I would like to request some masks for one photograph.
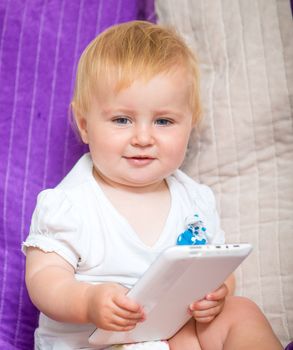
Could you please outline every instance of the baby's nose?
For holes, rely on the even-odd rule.
[[[147,147],[145,146],[153,145],[154,143],[154,139],[152,127],[147,125],[143,125],[141,126],[137,126],[135,127],[132,139],[132,144],[136,146]]]

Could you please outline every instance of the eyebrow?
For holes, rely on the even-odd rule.
[[[122,108],[116,107],[114,108],[104,108],[102,109],[102,113],[105,114],[113,113],[113,111],[115,112],[119,112],[127,114],[129,113],[133,113],[135,110],[130,108],[120,107]]]
[[[162,117],[167,116],[165,117],[172,116],[176,116],[180,118],[182,118],[184,116],[185,112],[183,110],[175,109],[169,109],[165,108],[167,109],[159,109],[155,111],[154,112],[155,115],[159,117]]]
[[[110,114],[116,113],[119,114],[134,115],[138,114],[136,110],[137,109],[125,107],[120,106],[122,107],[117,106],[119,107],[111,108],[103,108],[102,113],[102,114],[106,116]],[[182,116],[184,114],[181,110],[173,109],[162,108],[162,109],[153,110],[152,113],[157,116],[172,115]]]
[[[171,114],[182,114],[182,112],[178,110],[172,109],[160,109],[156,111],[155,112],[155,113],[160,115]]]

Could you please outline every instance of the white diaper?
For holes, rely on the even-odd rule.
[[[169,346],[167,342],[165,341],[151,341],[147,342],[144,342],[132,344],[119,345],[115,345],[108,348],[106,349],[109,350],[169,350]]]

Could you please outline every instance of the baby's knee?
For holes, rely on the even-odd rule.
[[[246,297],[240,296],[230,296],[226,298],[226,302],[229,306],[234,307],[241,308],[239,309],[246,308],[254,308],[252,309],[257,308],[258,310],[258,307],[256,303],[250,299]]]
[[[262,312],[255,302],[245,297],[237,296],[231,296],[226,299],[226,301],[224,309],[229,315],[229,316],[233,315],[233,319],[239,319],[244,320],[248,318],[256,317],[260,317],[262,318],[264,317]]]

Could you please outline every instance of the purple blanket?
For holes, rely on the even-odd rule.
[[[24,281],[25,258],[19,249],[28,232],[31,215],[34,208],[38,192],[45,188],[55,186],[85,150],[84,146],[78,141],[71,129],[68,117],[68,107],[71,97],[77,60],[84,48],[96,34],[112,24],[135,19],[154,20],[154,9],[153,0],[29,0],[0,0],[0,141],[0,207],[2,211],[0,222],[0,254],[1,258],[0,271],[0,349],[33,349],[33,333],[37,323],[38,313],[29,300]]]

